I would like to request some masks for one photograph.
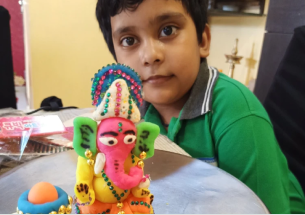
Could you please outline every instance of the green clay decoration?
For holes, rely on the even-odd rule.
[[[92,156],[95,156],[97,152],[96,142],[97,128],[97,122],[87,117],[76,117],[73,122],[74,126],[74,128],[73,147],[77,154],[82,157],[86,159],[85,153],[88,148],[92,153]]]
[[[146,122],[142,122],[136,126],[137,130],[137,138],[135,148],[134,148],[132,153],[138,157],[139,157],[142,151],[146,152],[146,157],[145,159],[152,157],[154,154],[154,142],[160,132],[160,127],[152,123]]]

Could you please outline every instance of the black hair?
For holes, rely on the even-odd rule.
[[[109,50],[115,59],[116,59],[112,37],[111,18],[112,17],[120,13],[125,10],[131,11],[135,11],[139,5],[144,1],[142,0],[98,0],[96,8],[96,16],[101,30]],[[196,29],[198,41],[200,44],[202,41],[202,33],[204,32],[205,26],[207,22],[207,5],[206,0],[179,0],[190,15],[194,22]]]

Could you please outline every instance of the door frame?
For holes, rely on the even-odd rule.
[[[19,0],[19,5],[20,3],[22,13],[23,21],[24,48],[25,64],[25,73],[26,87],[27,105],[27,109],[33,109],[33,96],[31,84],[31,59],[30,54],[29,27],[29,0]]]

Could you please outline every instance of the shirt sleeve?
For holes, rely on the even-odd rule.
[[[286,159],[281,151],[274,135],[273,128],[269,121],[259,116],[253,115],[249,115],[239,119],[227,126],[216,140],[216,150],[218,153],[218,159],[219,167],[231,174],[240,180],[253,190],[262,200],[271,213],[290,213],[289,186],[289,180],[288,176],[289,172]]]

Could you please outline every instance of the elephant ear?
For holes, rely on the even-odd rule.
[[[92,153],[92,156],[95,156],[97,152],[96,142],[97,128],[97,122],[87,117],[76,117],[73,122],[74,126],[74,128],[73,147],[77,154],[82,157],[86,159],[85,152],[88,148]]]
[[[146,159],[152,157],[154,154],[154,142],[160,132],[160,127],[152,123],[146,122],[142,122],[136,126],[137,130],[137,138],[135,148],[134,148],[132,153],[138,157],[139,157],[141,152],[146,152]]]

